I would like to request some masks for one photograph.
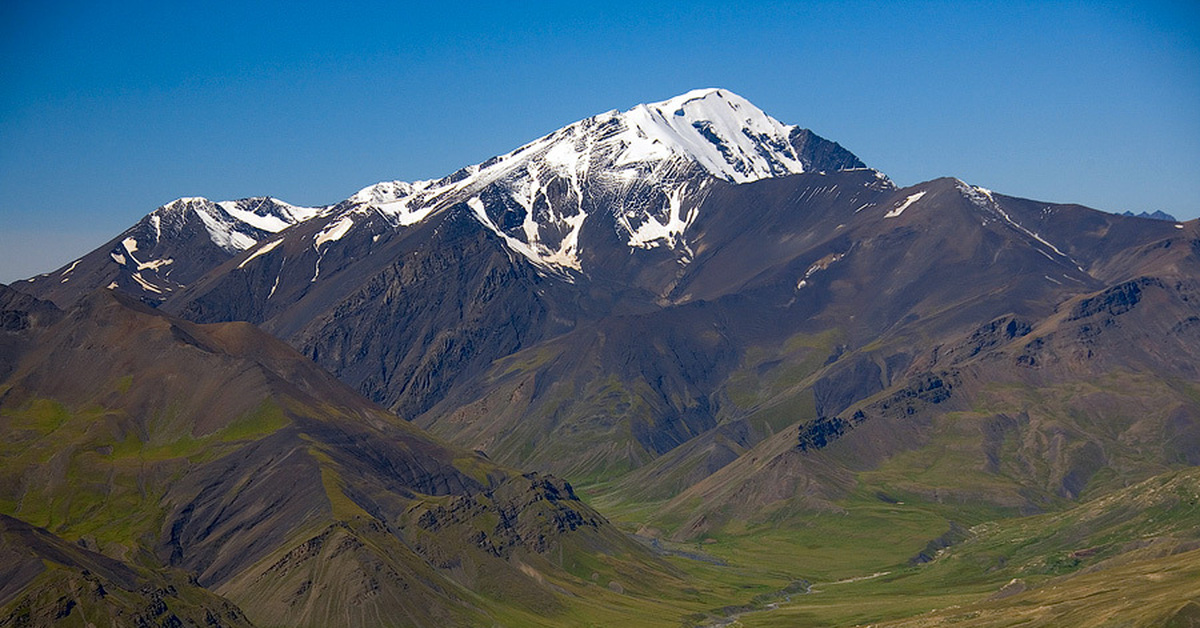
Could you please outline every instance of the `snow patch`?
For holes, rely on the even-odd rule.
[[[382,213],[392,218],[401,226],[410,226],[421,222],[437,208],[432,202],[424,207],[410,208],[410,203],[413,199],[409,197],[392,202],[372,205]]]
[[[142,278],[140,272],[134,272],[131,276],[143,289],[160,294],[164,293],[161,289]]]
[[[136,240],[132,237],[126,237],[122,242],[122,244],[128,254],[132,255],[134,253],[138,250],[138,244]]]
[[[237,202],[228,201],[214,203],[231,217],[260,230],[272,233],[277,233],[292,224],[275,215],[259,215],[252,211],[239,208]]]
[[[155,260],[145,262],[138,262],[137,267],[138,271],[149,269],[152,270],[156,270],[164,266],[172,264],[175,261],[171,258]]]
[[[926,195],[927,191],[921,191],[907,197],[905,201],[893,210],[885,214],[884,218],[892,218],[900,216],[904,211]]]
[[[229,216],[258,230],[273,233],[277,233],[288,227],[316,216],[321,211],[317,208],[297,207],[270,197],[264,197],[234,201],[224,201],[216,203]]]
[[[124,255],[115,252],[111,252],[110,255],[113,260],[118,264],[123,266],[127,263]]]
[[[319,249],[321,245],[327,242],[340,240],[350,229],[354,223],[353,219],[349,216],[344,216],[339,220],[328,226],[314,237],[314,247]]]
[[[685,217],[681,211],[682,200],[684,189],[680,188],[672,191],[668,198],[669,204],[667,223],[662,223],[652,216],[647,216],[645,221],[636,230],[632,231],[628,242],[630,246],[642,248],[651,248],[657,245],[659,241],[665,242],[669,247],[674,247],[693,220],[697,217],[697,211],[694,206]]]
[[[820,259],[808,268],[804,276],[798,282],[796,287],[797,291],[809,285],[807,280],[811,278],[816,273],[827,269],[833,264],[844,258],[845,253],[837,253],[827,255]]]
[[[193,211],[201,220],[213,243],[227,252],[234,253],[248,249],[258,243],[255,239],[235,229],[235,225],[220,219],[211,209],[217,206],[201,198],[202,203],[198,202],[192,205]]]
[[[258,257],[268,253],[282,243],[283,239],[277,239],[266,244],[261,247],[251,255],[241,262],[237,267],[240,269],[246,266],[249,262]]]

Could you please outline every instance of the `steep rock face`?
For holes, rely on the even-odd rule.
[[[410,254],[397,256],[392,263],[342,299],[332,311],[321,312],[289,335],[298,348],[364,393],[407,418],[416,417],[441,399],[453,385],[478,374],[498,356],[507,355],[569,327],[574,321],[574,307],[557,282],[546,279],[526,264],[514,263],[512,257],[495,235],[480,229],[463,210],[448,214],[428,240]],[[291,315],[267,323],[268,330],[291,326]]]

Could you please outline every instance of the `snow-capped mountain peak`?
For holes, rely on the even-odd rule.
[[[796,150],[789,142],[789,136],[796,127],[782,124],[743,98],[727,90],[715,89],[694,90],[662,102],[639,105],[621,115],[628,128],[619,138],[629,143],[619,161],[630,162],[663,156],[667,153],[689,157],[713,175],[739,184],[773,176],[804,172],[805,168]]]
[[[509,247],[544,269],[583,271],[580,255],[584,222],[600,207],[613,218],[611,226],[634,248],[666,247],[687,253],[685,234],[712,177],[736,184],[813,170],[813,155],[803,152],[819,144],[842,161],[816,163],[819,169],[863,166],[854,156],[800,128],[779,122],[742,97],[722,88],[697,89],[661,102],[638,105],[624,112],[612,111],[586,118],[502,155],[435,181],[384,182],[359,190],[343,207],[344,217],[375,209],[399,227],[419,222],[439,208],[466,202],[482,224],[502,237]],[[339,218],[340,234],[351,225]]]
[[[611,249],[613,242],[633,250],[669,250],[682,265],[694,257],[688,235],[715,183],[741,184],[790,174],[866,167],[853,154],[805,129],[781,123],[745,99],[723,88],[694,90],[666,100],[588,117],[510,151],[435,180],[382,182],[363,188],[340,203],[321,207],[299,207],[268,197],[214,202],[202,197],[183,197],[162,206],[125,233],[103,258],[105,285],[112,284],[110,265],[121,268],[116,286],[140,286],[146,297],[159,300],[231,258],[240,257],[237,268],[249,271],[274,255],[311,255],[314,259],[290,262],[313,268],[302,275],[305,282],[325,281],[337,271],[331,263],[352,247],[354,256],[366,255],[389,235],[449,211],[461,211],[497,236],[510,253],[526,258],[544,272],[571,281],[623,256]],[[300,246],[282,246],[289,233],[307,240]],[[288,230],[301,222],[312,228]]]

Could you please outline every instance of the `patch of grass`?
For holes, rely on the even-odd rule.
[[[116,380],[115,389],[119,394],[127,394],[131,389],[134,379],[132,375],[128,375],[120,377]]]
[[[218,439],[224,442],[246,440],[272,433],[289,424],[282,407],[271,398],[265,398],[255,410],[237,419],[218,432]]]
[[[323,489],[326,496],[330,503],[334,518],[344,521],[359,518],[371,519],[371,515],[346,495],[342,488],[343,482],[335,470],[333,461],[330,457],[314,445],[307,448],[309,454],[318,461]]]

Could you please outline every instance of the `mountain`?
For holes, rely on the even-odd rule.
[[[346,416],[289,420],[323,455],[314,464],[345,483],[344,497],[394,530],[421,556],[412,574],[451,572],[456,585],[430,593],[453,619],[497,618],[490,601],[468,609],[469,591],[485,586],[485,600],[520,598],[523,620],[567,602],[527,582],[499,592],[484,585],[516,563],[503,547],[495,571],[460,569],[467,561],[451,549],[478,532],[462,515],[476,510],[460,497],[484,500],[483,513],[505,512],[514,503],[566,503],[572,512],[587,513],[564,485],[530,476],[532,494],[460,466],[515,479],[511,467],[558,475],[704,586],[659,587],[674,620],[702,602],[677,598],[684,589],[743,585],[721,565],[753,575],[760,605],[804,589],[798,581],[865,578],[956,542],[965,527],[1063,511],[1200,461],[1200,310],[1200,224],[1115,215],[1079,206],[1016,198],[946,177],[901,188],[833,142],[775,120],[728,90],[712,89],[586,119],[441,180],[377,183],[332,206],[303,210],[270,203],[245,215],[203,200],[180,205],[191,231],[154,231],[154,216],[76,263],[16,286],[67,308],[94,302],[106,287],[151,306],[182,330],[256,324],[338,378],[335,407],[359,408],[358,392],[407,422],[370,405],[371,437],[333,438]],[[272,608],[307,581],[287,557],[360,542],[388,565],[403,551],[340,514],[304,539],[270,544],[273,572],[212,565],[228,552],[167,561],[211,576],[204,583],[244,608]],[[414,439],[419,427],[452,444],[419,466],[475,479],[443,489],[406,487],[420,504],[391,497],[383,479],[353,461],[401,455],[336,448],[333,443]],[[677,585],[674,574],[598,524],[589,528],[628,559],[606,563],[613,582],[631,579],[639,564]],[[10,317],[16,330],[59,325],[39,343],[14,330],[0,349],[18,355],[69,331],[70,325],[31,310]],[[230,474],[223,470],[187,474],[187,495]],[[162,398],[193,399],[201,369],[185,370],[189,380]],[[870,623],[886,616],[847,610],[827,623]],[[982,594],[982,577],[946,598],[949,605]],[[291,353],[283,383],[305,372]],[[728,614],[702,611],[695,623],[726,621]],[[577,592],[579,582],[562,575],[553,585]],[[208,230],[208,222],[221,210],[224,229]],[[880,585],[891,605],[901,591]],[[331,616],[296,615],[317,624]]]
[[[198,325],[163,315],[114,290],[92,293],[67,310],[44,316],[51,306],[0,287],[7,318],[24,313],[33,324],[4,333],[25,336],[7,376],[0,383],[0,428],[6,436],[0,454],[0,503],[12,574],[4,589],[5,622],[71,611],[126,617],[115,625],[133,625],[135,614],[166,621],[162,606],[203,619],[205,611],[229,625],[377,625],[479,624],[496,621],[528,623],[524,616],[550,621],[575,607],[568,592],[600,579],[659,593],[676,576],[645,548],[628,540],[556,478],[515,472],[439,441],[367,401],[280,342],[244,323]]]
[[[575,301],[583,297],[587,310],[643,308],[661,291],[689,249],[680,232],[696,217],[693,208],[713,183],[746,181],[784,173],[863,167],[851,153],[802,129],[780,124],[740,97],[723,90],[700,90],[664,102],[589,118],[504,155],[436,181],[378,183],[230,260],[227,240],[243,245],[262,234],[243,223],[237,239],[208,229],[213,203],[176,203],[155,212],[110,245],[57,272],[20,285],[22,290],[64,304],[81,292],[112,284],[111,275],[131,270],[119,264],[126,242],[159,242],[156,215],[171,210],[199,216],[185,239],[188,253],[149,250],[145,260],[188,258],[190,267],[213,269],[200,281],[179,267],[147,289],[138,280],[146,270],[115,286],[196,321],[247,320],[287,340],[372,398],[410,417],[424,411],[446,391],[446,373],[471,374],[501,356],[539,339],[543,327],[551,334],[570,328],[582,313]],[[413,280],[444,281],[445,268],[453,268],[477,311],[460,313],[458,303],[425,302],[420,312],[389,311],[387,303],[363,300]],[[360,330],[376,330],[368,337],[346,338],[321,323],[334,310]],[[564,284],[584,278],[603,291],[591,296]],[[511,316],[508,333],[495,334],[492,320]]]
[[[648,483],[664,494],[682,491],[787,425],[832,420],[850,406],[914,377],[928,346],[947,344],[1007,316],[1027,328],[1073,299],[1176,265],[1175,273],[1195,270],[1190,231],[1183,224],[1125,218],[1084,208],[1011,198],[949,178],[898,189],[843,148],[798,127],[784,125],[727,90],[711,89],[585,119],[503,155],[436,181],[380,183],[330,207],[301,211],[270,203],[255,211],[306,219],[268,236],[244,229],[246,250],[209,264],[209,271],[160,295],[133,287],[132,294],[197,322],[246,320],[285,340],[366,396],[429,429],[506,462],[584,478],[613,478],[648,465],[697,468],[666,484]],[[87,257],[71,273],[57,272],[20,287],[51,298],[91,265]],[[238,240],[197,230],[187,242]],[[185,211],[227,207],[196,201]],[[119,239],[139,242],[152,240],[130,231]],[[767,410],[781,404],[794,409],[779,417]],[[162,208],[134,228],[145,230]],[[751,386],[777,380],[755,393]]]
[[[365,236],[377,243],[382,234],[409,227],[450,206],[466,204],[475,220],[543,270],[567,275],[582,268],[584,249],[580,233],[604,227],[617,230],[629,246],[643,248],[687,248],[679,237],[691,219],[689,207],[710,178],[739,183],[792,173],[865,167],[853,154],[805,129],[783,125],[737,95],[721,89],[705,89],[622,112],[613,111],[582,120],[509,153],[463,169],[441,180],[377,183],[328,208],[301,208],[267,197],[214,203],[202,198],[181,198],[156,210],[107,245],[57,271],[28,280],[21,289],[66,304],[93,289],[108,284],[156,303],[239,253],[254,249],[240,264],[267,255],[284,240],[269,237],[298,222],[321,225],[310,233],[312,253],[302,259],[307,271],[295,277],[313,282],[338,270],[346,253],[363,254]],[[595,209],[606,211],[620,204],[621,214],[587,219]]]

